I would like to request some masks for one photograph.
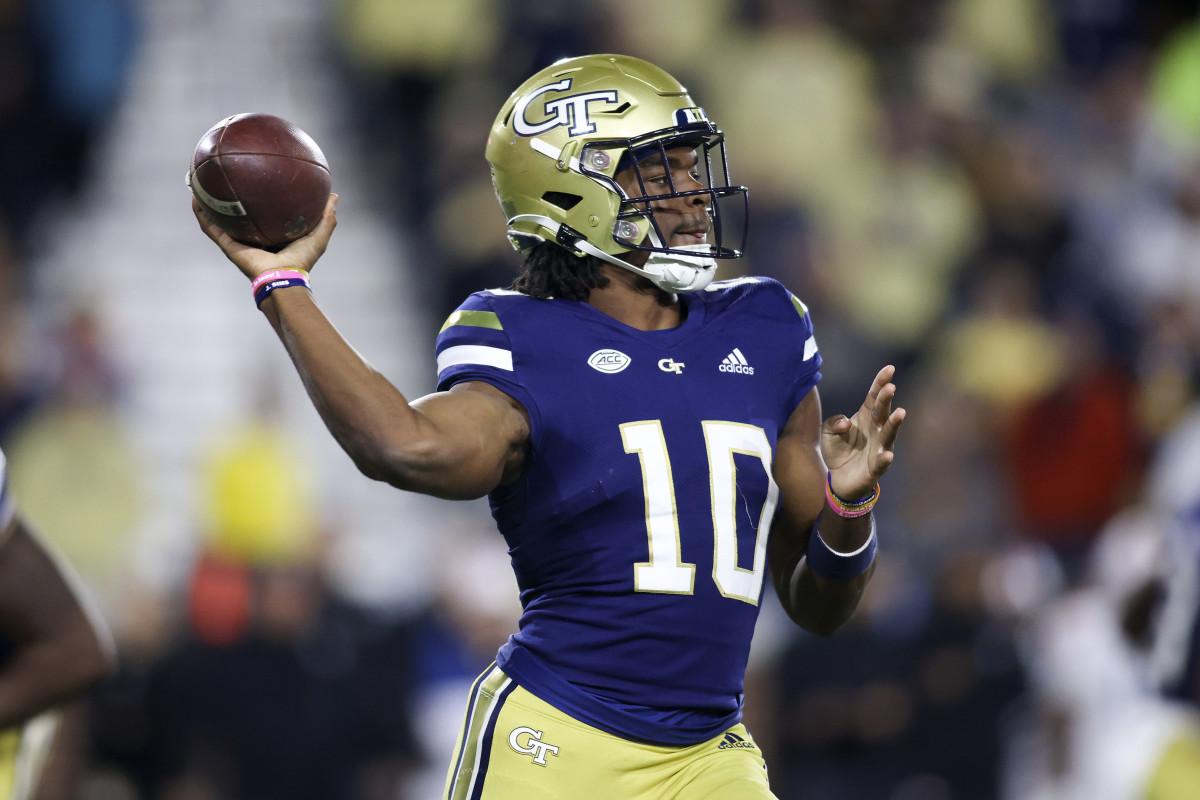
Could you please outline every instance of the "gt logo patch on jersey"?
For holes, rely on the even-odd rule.
[[[665,372],[670,372],[681,376],[685,364],[682,362],[676,362],[670,358],[665,358],[658,361],[658,365],[659,369]]]
[[[628,367],[631,362],[630,357],[619,351],[611,349],[603,349],[595,352],[588,358],[588,365],[600,372],[608,374],[619,373]]]
[[[532,728],[523,726],[515,729],[509,735],[509,745],[514,751],[533,756],[533,763],[542,766],[547,766],[546,757],[547,753],[558,756],[559,746],[546,743],[541,740],[543,733]]]
[[[536,89],[517,101],[513,113],[513,126],[517,133],[523,136],[536,136],[560,126],[570,126],[568,132],[571,137],[595,132],[597,127],[589,118],[589,105],[598,101],[614,106],[618,104],[618,93],[614,90],[599,91],[578,94],[543,102],[542,109],[546,119],[540,122],[531,122],[526,115],[529,106],[538,98],[550,92],[564,92],[570,89],[572,79],[568,78]]]

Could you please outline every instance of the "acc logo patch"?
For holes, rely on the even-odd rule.
[[[588,358],[588,365],[600,372],[608,374],[619,373],[628,367],[631,362],[630,357],[619,351],[611,349],[603,349],[595,352]]]

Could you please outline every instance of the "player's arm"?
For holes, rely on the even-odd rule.
[[[404,489],[450,499],[477,499],[520,473],[530,426],[523,407],[487,383],[469,382],[456,385],[449,391],[427,395],[410,403],[386,378],[372,368],[337,332],[305,290],[274,293],[262,307],[292,359],[312,401],[331,433],[365,475]]]
[[[115,667],[114,649],[109,634],[66,565],[57,561],[18,514],[11,522],[0,543],[0,632],[12,644],[13,652],[0,671],[0,729],[14,725],[63,702],[108,676]]]
[[[331,433],[364,474],[403,489],[451,499],[470,499],[483,496],[498,484],[514,479],[522,467],[529,433],[528,417],[522,405],[488,384],[470,381],[411,402],[360,356],[339,333],[303,287],[275,290],[261,306],[288,352],[313,403]],[[192,207],[203,230],[249,278],[276,269],[310,269],[323,253],[336,224],[334,195],[315,231],[276,254],[237,243],[207,218],[195,200]]]
[[[79,796],[77,791],[80,778],[87,764],[89,749],[88,709],[86,699],[79,699],[53,711],[55,728],[52,738],[47,742],[38,742],[43,749],[41,769],[36,776],[34,789],[27,800],[70,800]]]
[[[905,414],[904,409],[891,409],[896,387],[890,382],[895,369],[886,367],[878,373],[864,403],[854,417],[834,416],[822,423],[820,401],[816,388],[809,392],[790,417],[778,440],[772,471],[782,493],[769,545],[769,565],[774,586],[785,610],[796,623],[814,633],[828,636],[852,616],[874,569],[874,564],[852,578],[830,578],[809,567],[809,546],[820,547],[820,542],[810,541],[819,527],[820,538],[835,554],[851,554],[868,544],[874,528],[873,513],[844,518],[830,507],[826,494],[827,474],[836,496],[855,500],[869,495],[894,458],[892,446]]]

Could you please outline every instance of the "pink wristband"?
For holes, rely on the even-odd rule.
[[[300,279],[308,283],[309,274],[306,270],[298,269],[284,269],[268,271],[259,275],[252,281],[252,295],[257,295],[259,289],[265,284],[274,280],[287,279]]]
[[[862,516],[871,512],[879,497],[881,492],[879,484],[876,484],[872,493],[863,499],[852,502],[844,501],[833,492],[830,473],[827,477],[825,488],[828,505],[837,515],[847,518],[852,518]]]

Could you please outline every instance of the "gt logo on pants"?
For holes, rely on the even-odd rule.
[[[543,766],[547,765],[546,756],[547,752],[557,755],[560,747],[540,741],[543,733],[528,727],[519,727],[511,732],[509,739],[509,746],[518,753],[533,755],[533,763]],[[525,745],[520,745],[523,740]]]

